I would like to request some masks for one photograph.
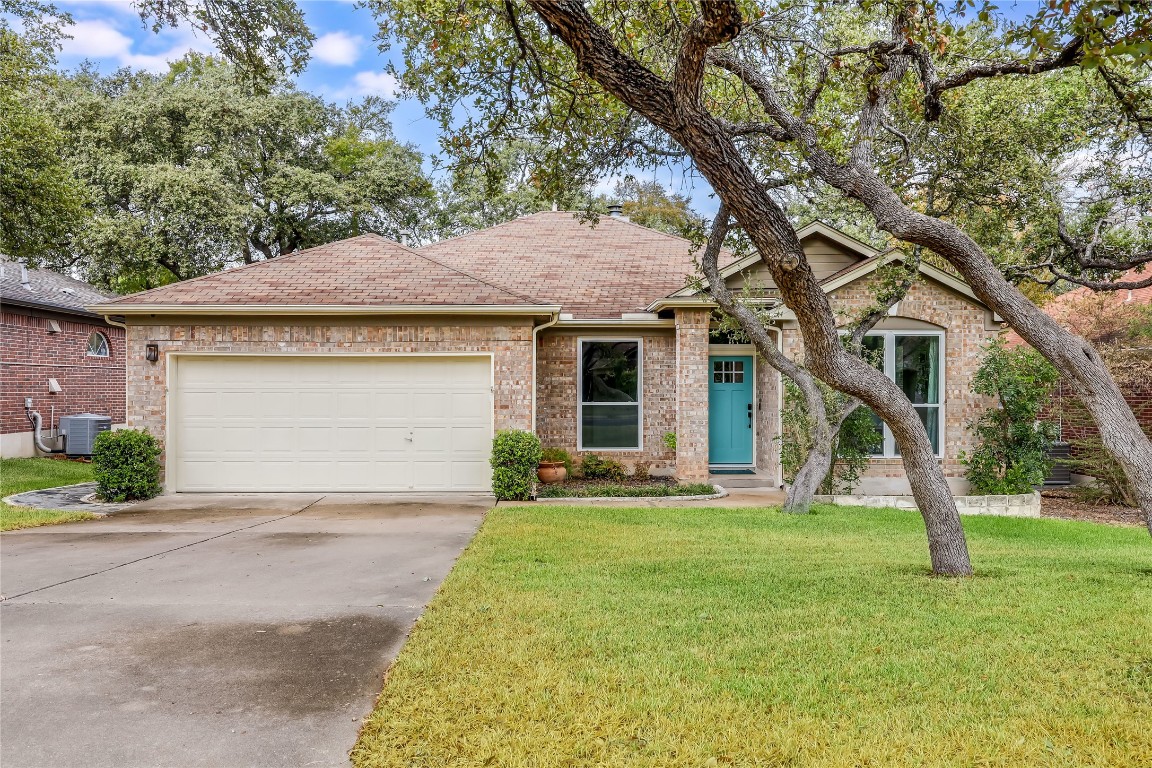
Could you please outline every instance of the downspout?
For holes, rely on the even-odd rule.
[[[550,327],[554,325],[558,322],[560,317],[559,312],[551,314],[551,319],[547,322],[533,328],[532,337],[532,378],[531,382],[532,390],[532,430],[534,434],[537,432],[537,402],[538,374],[537,365],[538,333],[542,330]]]
[[[123,329],[127,332],[128,328],[126,324],[122,322],[116,321],[111,319],[111,316],[107,315],[103,316],[104,321],[113,326],[119,327]]]

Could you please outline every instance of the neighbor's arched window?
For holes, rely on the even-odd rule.
[[[87,350],[87,356],[104,357],[110,356],[110,349],[108,340],[106,336],[98,331],[95,331],[90,334],[88,341]]]

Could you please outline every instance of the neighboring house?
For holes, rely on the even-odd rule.
[[[125,421],[124,329],[107,322],[101,315],[85,310],[86,306],[115,297],[86,283],[46,270],[29,269],[20,263],[0,260],[0,391],[0,455],[7,457],[28,457],[38,455],[24,404],[31,397],[33,409],[43,414],[44,436],[61,416],[80,413],[95,413],[109,416],[115,424]]]
[[[1057,296],[1043,306],[1044,311],[1063,326],[1095,343],[1114,347],[1133,322],[1148,323],[1152,318],[1152,285],[1141,289],[1096,292],[1086,287],[1080,287]],[[1120,359],[1110,359],[1114,376],[1134,414],[1145,432],[1152,434],[1152,383],[1146,375],[1152,356],[1152,348],[1144,345],[1134,349],[1126,343]],[[1059,424],[1061,441],[1073,441],[1099,435],[1095,425],[1085,409],[1078,403],[1071,384],[1060,381],[1045,416]],[[1138,271],[1133,269],[1118,278],[1117,282],[1139,282],[1152,275],[1152,265]],[[1005,334],[1005,341],[1011,346],[1026,344],[1014,330]]]
[[[546,445],[607,456],[691,481],[707,479],[711,468],[754,470],[764,485],[779,485],[780,379],[747,345],[731,344],[714,329],[713,304],[686,288],[695,271],[692,243],[613,217],[601,217],[595,227],[569,212],[539,213],[414,250],[370,234],[103,303],[94,309],[128,323],[128,423],[156,434],[166,446],[166,484],[170,491],[487,491],[489,446],[494,429],[534,429]],[[963,282],[925,265],[922,280],[876,329],[874,344],[884,349],[885,370],[915,399],[958,491],[964,488],[957,454],[971,445],[965,426],[983,406],[967,389],[983,343],[1000,328]],[[800,231],[809,259],[837,308],[848,313],[870,301],[868,280],[882,259],[873,249],[817,222]],[[908,486],[889,436],[867,474],[869,490],[903,490]],[[760,292],[758,302],[778,303],[765,272],[754,255],[725,267],[728,281]],[[798,354],[800,337],[793,318],[780,308],[777,336],[789,354]],[[665,447],[665,433],[676,434],[676,450]]]

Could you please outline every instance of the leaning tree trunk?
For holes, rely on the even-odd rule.
[[[595,23],[581,0],[528,0],[534,11],[576,56],[578,68],[607,91],[677,141],[747,233],[799,323],[810,369],[832,387],[860,399],[889,424],[901,449],[913,493],[925,523],[933,573],[950,576],[970,575],[972,570],[956,505],[922,422],[903,391],[872,366],[849,354],[840,343],[831,304],[806,260],[799,239],[785,214],[744,160],[729,133],[699,103],[704,60],[710,47],[733,38],[741,29],[735,3],[705,3],[700,7],[707,19],[692,22],[677,61],[674,83],[667,83],[617,47],[609,32]]]
[[[880,228],[903,240],[931,249],[955,267],[985,304],[1000,315],[1026,342],[1043,355],[1072,385],[1097,426],[1104,447],[1122,467],[1135,492],[1148,529],[1152,535],[1152,442],[1144,433],[1100,354],[1086,340],[1065,328],[1041,310],[1008,281],[979,245],[954,225],[912,210],[869,169],[853,166],[850,172],[822,152],[813,152],[808,161],[819,176],[865,205],[875,218]]]

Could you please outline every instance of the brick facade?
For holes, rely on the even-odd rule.
[[[46,429],[53,405],[57,416],[89,412],[110,416],[114,424],[125,420],[125,339],[123,329],[97,320],[70,315],[6,306],[0,317],[0,432],[6,435],[31,432],[25,413],[24,398],[33,398],[33,407],[43,415]],[[106,357],[87,356],[89,335],[94,331],[102,332],[108,340],[110,355]],[[53,394],[49,393],[49,378],[56,379],[63,391]],[[59,323],[60,333],[49,333],[50,320]]]
[[[709,339],[710,311],[678,308],[675,313],[676,329],[676,368],[677,412],[676,427],[677,441],[676,476],[684,482],[697,482],[706,480],[709,474],[708,467]]]
[[[675,338],[672,331],[646,331],[634,333],[626,331],[614,333],[569,331],[540,333],[537,351],[537,433],[545,447],[563,448],[578,462],[588,453],[611,457],[631,468],[637,461],[649,463],[651,470],[659,474],[674,472],[676,456],[663,445],[663,433],[675,430],[676,410],[675,365]],[[640,339],[642,348],[642,451],[601,450],[582,452],[578,450],[577,397],[578,397],[579,339],[593,340],[597,338]]]
[[[166,433],[167,354],[172,353],[201,353],[212,352],[238,354],[288,353],[333,354],[390,354],[444,352],[489,352],[493,353],[495,429],[530,429],[532,418],[531,357],[532,324],[526,319],[506,319],[497,323],[414,320],[410,323],[360,320],[308,324],[270,319],[260,324],[251,320],[193,319],[166,325],[129,325],[127,376],[127,421],[130,427],[146,429],[164,444]],[[145,358],[145,345],[157,343],[161,360],[150,364]]]
[[[923,280],[914,285],[896,309],[896,315],[877,326],[879,331],[902,320],[922,321],[944,331],[943,377],[944,381],[944,429],[941,448],[943,469],[955,492],[966,493],[965,468],[959,461],[960,454],[974,449],[974,440],[968,425],[990,405],[990,400],[970,392],[970,384],[981,363],[983,348],[1000,330],[987,327],[985,308],[935,282]],[[863,476],[862,489],[868,492],[908,492],[901,458],[881,458],[872,460]],[[874,301],[874,295],[867,279],[840,288],[830,296],[834,310],[845,321]],[[784,350],[791,358],[801,354],[802,343],[798,329],[784,330]]]

